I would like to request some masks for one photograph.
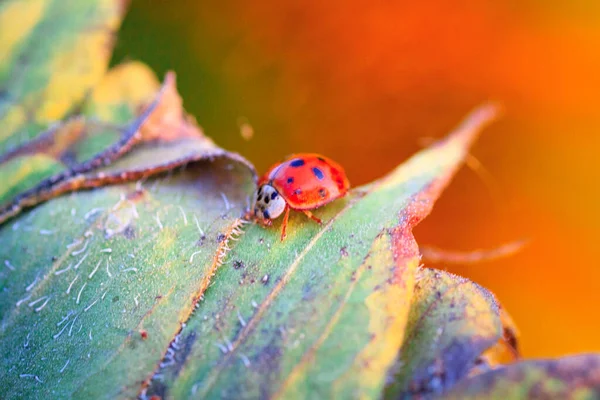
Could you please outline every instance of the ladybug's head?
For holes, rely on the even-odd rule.
[[[255,195],[254,204],[254,213],[255,217],[265,220],[275,219],[282,214],[285,209],[286,205],[285,201],[275,188],[267,184],[264,184],[259,187]]]

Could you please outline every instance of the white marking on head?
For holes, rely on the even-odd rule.
[[[255,195],[254,208],[254,215],[261,219],[275,219],[281,215],[285,209],[286,205],[285,201],[275,188],[266,184],[259,187]]]

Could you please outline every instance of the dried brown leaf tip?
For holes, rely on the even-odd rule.
[[[147,121],[141,127],[140,132],[144,141],[151,141],[158,140],[164,142],[171,142],[178,139],[187,138],[203,139],[212,143],[203,133],[201,128],[196,123],[195,118],[184,112],[182,99],[177,90],[176,83],[176,77],[174,72],[168,72],[165,79],[160,100],[155,109],[149,116]],[[152,105],[147,105],[141,109],[144,110]]]

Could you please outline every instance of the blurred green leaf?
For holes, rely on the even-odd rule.
[[[149,113],[160,99],[157,95],[159,83],[147,67],[139,63],[127,63],[113,69],[99,81],[83,104],[71,104],[82,109],[82,114],[53,123],[48,129],[37,135],[34,139],[21,143],[24,139],[23,132],[16,132],[12,135],[19,140],[21,144],[0,156],[0,176],[8,177],[0,189],[0,211],[3,207],[14,207],[20,200],[14,201],[17,195],[24,197],[34,195],[37,187],[46,187],[50,184],[49,179],[63,179],[113,161],[119,154],[143,138],[136,136],[140,127],[145,123]],[[69,78],[68,71],[61,71],[56,73],[65,80]],[[49,98],[43,100],[51,105],[56,99]],[[7,131],[11,127],[5,126],[3,130]],[[75,74],[71,79],[80,79]],[[142,108],[149,103],[147,110]],[[17,107],[13,103],[8,107]],[[150,101],[156,97],[154,104]],[[78,71],[69,71],[74,74]]]
[[[115,123],[98,122],[92,117],[79,116],[63,122],[40,137],[5,155],[0,158],[0,176],[6,176],[8,185],[0,193],[0,223],[19,213],[23,207],[30,207],[65,192],[126,180],[140,179],[177,166],[204,158],[225,155],[224,151],[216,146],[183,111],[181,99],[176,91],[174,74],[170,73],[156,98],[146,106],[141,102],[159,86],[148,68],[138,63],[129,63],[113,69],[95,90],[89,101],[84,105],[87,112],[95,111],[104,118]],[[68,165],[68,170],[49,161],[53,157]],[[132,122],[121,127],[115,124],[129,118],[134,118]],[[136,145],[136,153],[128,152]],[[22,167],[15,172],[14,164]],[[236,156],[229,154],[242,162],[247,162]],[[140,88],[132,87],[131,84],[139,84]]]
[[[121,0],[59,0],[7,0],[0,3],[0,127],[0,154],[19,146],[42,133],[45,128],[63,118],[75,109],[89,90],[98,83],[105,73],[111,53],[113,37],[121,22],[125,2]]]
[[[553,360],[528,360],[506,366],[466,379],[459,383],[448,393],[442,398],[447,399],[527,399],[567,399],[590,400],[600,398],[600,354],[570,356]]]
[[[405,340],[400,352],[393,383],[386,390],[386,398],[406,398],[439,394],[467,375],[476,365],[483,353],[501,339],[504,331],[501,316],[501,308],[492,294],[484,288],[464,278],[441,271],[429,269],[420,269],[417,275],[415,288],[405,334]]]

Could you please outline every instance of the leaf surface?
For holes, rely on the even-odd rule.
[[[0,285],[4,292],[0,302],[0,354],[10,367],[0,371],[0,379],[8,397],[83,397],[130,398],[138,392],[142,383],[160,362],[164,350],[190,314],[194,305],[208,284],[228,240],[235,232],[255,180],[254,171],[244,159],[216,147],[183,112],[172,76],[167,81],[155,107],[147,113],[133,150],[117,147],[116,158],[106,165],[54,176],[35,190],[20,197],[22,202],[10,217],[18,217],[0,227],[0,256],[5,268],[0,271]],[[22,205],[30,206],[45,202],[36,208],[18,216]],[[59,195],[77,190],[72,196]],[[97,190],[81,191],[95,186]]]
[[[419,268],[420,254],[411,230],[425,216],[462,161],[478,132],[497,114],[493,105],[478,109],[450,136],[420,153],[384,177],[315,212],[325,222],[321,227],[300,214],[292,214],[286,242],[279,241],[280,221],[268,229],[242,220],[255,187],[256,175],[252,165],[238,155],[217,147],[185,112],[171,72],[161,86],[147,66],[132,61],[106,72],[112,37],[122,18],[123,1],[5,0],[0,5],[0,125],[0,263],[0,354],[6,367],[0,370],[0,384],[5,398],[131,398],[135,396],[257,398],[372,398],[381,396],[387,381],[397,372],[387,394],[440,393],[476,370],[477,361],[486,358],[492,367],[501,361],[501,337],[511,338],[514,327],[488,291],[460,278]]]
[[[458,166],[479,129],[494,116],[494,107],[478,109],[448,139],[417,155],[384,178],[369,185],[352,190],[349,196],[316,212],[324,222],[322,227],[300,215],[292,215],[286,242],[279,242],[279,222],[269,229],[256,225],[248,226],[239,242],[232,248],[196,312],[173,343],[146,394],[173,398],[198,397],[255,398],[376,397],[381,393],[389,368],[393,365],[404,336],[419,258],[418,249],[411,232],[412,227],[428,213],[441,190]]]
[[[481,356],[484,351],[494,346],[502,337],[505,329],[502,322],[502,308],[492,294],[484,288],[464,278],[446,272],[424,268],[417,273],[416,284],[406,328],[406,336],[399,357],[393,384],[386,389],[386,398],[406,398],[439,394],[451,387],[482,362]]]
[[[148,68],[138,63],[129,63],[117,67],[109,72],[94,89],[82,108],[84,113],[58,122],[40,135],[0,156],[0,176],[9,177],[0,190],[0,221],[15,214],[20,203],[33,196],[42,188],[47,188],[69,177],[111,162],[127,151],[136,143],[144,139],[144,135],[138,131],[147,121],[153,109],[160,104],[162,93],[158,93],[159,83]],[[169,103],[169,98],[162,102]]]
[[[141,179],[201,159],[222,156],[234,158],[252,168],[244,159],[231,153],[227,153],[213,144],[183,111],[181,99],[176,91],[174,74],[170,73],[167,77],[161,90],[154,100],[129,124],[122,128],[110,127],[77,118],[66,122],[40,139],[34,141],[15,152],[9,153],[4,159],[10,164],[13,159],[25,155],[24,162],[45,154],[49,149],[60,154],[67,154],[74,159],[83,158],[82,162],[76,162],[69,168],[49,177],[41,176],[40,172],[23,176],[21,181],[32,188],[15,195],[14,188],[8,192],[13,195],[10,201],[0,209],[0,223],[16,215],[24,208],[30,207],[64,193],[87,188],[92,188],[111,183]],[[115,120],[123,119],[127,114],[133,114],[136,105],[124,101],[119,104],[91,103],[90,108],[102,110],[114,109],[112,115]],[[125,73],[114,73],[124,81],[139,68],[125,69]],[[0,177],[12,171],[0,165]],[[81,152],[96,153],[90,158],[82,157]],[[114,79],[109,79],[110,86],[114,86]],[[135,146],[137,151],[129,152]]]
[[[0,280],[4,293],[0,301],[2,336],[0,352],[7,368],[0,372],[2,387],[9,387],[8,397],[34,397],[44,393],[57,397],[79,396],[88,393],[112,398],[116,396],[131,397],[138,391],[141,383],[159,362],[165,348],[191,311],[203,278],[210,274],[220,243],[220,235],[227,235],[245,203],[245,194],[252,182],[252,175],[245,165],[221,158],[218,162],[193,165],[167,181],[149,180],[147,190],[132,184],[122,184],[54,199],[25,214],[13,224],[4,224],[0,231],[1,242],[0,259],[13,268],[4,268]],[[150,333],[146,341],[140,337],[142,329]],[[229,209],[225,205],[221,193],[228,197]],[[25,378],[31,374],[42,380]]]
[[[0,3],[0,111],[0,155],[36,137],[51,124],[62,119],[79,104],[91,87],[95,86],[105,74],[111,52],[114,35],[120,24],[124,10],[122,0],[7,0]]]
[[[447,399],[519,399],[538,398],[561,399],[600,399],[600,356],[590,354],[564,357],[560,359],[550,360],[528,360],[506,366],[466,379],[459,383],[448,393],[442,398]]]

